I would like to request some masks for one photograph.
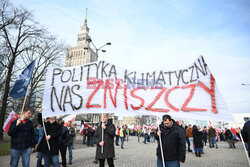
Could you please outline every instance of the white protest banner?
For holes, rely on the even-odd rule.
[[[80,66],[70,67],[49,67],[48,70],[43,98],[43,117],[71,114],[88,113],[113,113],[124,114],[129,113],[145,115],[157,115],[168,114],[176,118],[202,120],[225,121],[233,122],[234,119],[218,89],[215,79],[209,70],[202,56],[200,56],[196,61],[186,68],[174,71],[164,70],[157,70],[149,72],[140,72],[121,68],[104,61],[99,61]]]

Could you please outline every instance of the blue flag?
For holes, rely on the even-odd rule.
[[[22,97],[26,95],[27,88],[30,82],[30,81],[33,71],[35,64],[35,60],[33,60],[22,72],[18,79],[16,81],[12,89],[11,90],[9,95],[13,98],[16,99]]]

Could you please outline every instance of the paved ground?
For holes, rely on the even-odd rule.
[[[205,146],[204,151],[205,149],[205,154],[203,154],[201,158],[195,156],[194,154],[187,152],[186,157],[186,162],[180,166],[187,167],[246,167],[248,166],[247,158],[243,149],[242,143],[236,143],[236,149],[228,149],[227,143],[223,142],[218,142],[219,149],[211,149]],[[156,147],[157,147],[156,143],[142,144],[142,138],[139,144],[136,137],[130,137],[128,142],[125,141],[125,148],[123,151],[120,147],[116,146],[115,150],[116,154],[115,167],[152,167],[156,166]],[[98,167],[98,165],[93,163],[94,158],[95,154],[95,147],[86,147],[85,145],[81,145],[79,140],[79,144],[76,144],[76,148],[73,151],[73,165],[70,167]],[[0,159],[0,166],[5,167],[9,166],[9,162],[10,158],[9,156],[2,156]],[[31,154],[31,167],[35,167],[36,163],[36,153]]]

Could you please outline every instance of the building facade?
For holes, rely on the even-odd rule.
[[[140,125],[140,118],[138,117],[123,117],[123,120],[119,120],[118,124],[119,126],[126,125],[136,125],[134,126]]]
[[[65,65],[67,67],[81,65],[89,63],[95,61],[97,61],[98,58],[96,52],[91,48],[90,47],[90,42],[91,38],[89,34],[89,29],[87,23],[87,8],[86,10],[84,25],[81,27],[80,33],[77,36],[77,46],[71,47],[73,46],[69,46],[67,49],[67,53]]]
[[[89,28],[87,24],[87,7],[86,10],[84,23],[81,27],[80,33],[77,36],[77,45],[72,47],[73,46],[69,46],[67,49],[67,53],[66,57],[65,66],[68,67],[80,65],[82,65],[95,61],[97,61],[98,58],[96,52],[91,48],[90,47],[90,42],[91,38],[89,34]],[[81,120],[89,122],[97,123],[101,121],[101,115],[99,114],[82,114],[77,116],[77,120]]]

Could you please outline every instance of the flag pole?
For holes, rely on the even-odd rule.
[[[102,126],[101,125],[102,129],[102,143],[104,140],[104,130]],[[105,146],[102,146],[101,149],[101,153],[104,153],[104,148],[103,147]],[[103,123],[103,115],[104,115],[102,110],[102,125]]]
[[[30,84],[29,84],[27,88],[26,93],[24,100],[23,106],[22,107],[21,114],[22,116],[23,112],[25,105],[28,93],[29,92]]]
[[[48,148],[50,152],[50,146],[48,140],[46,140],[47,134],[45,124],[44,125],[45,119],[42,118],[42,122],[45,135],[45,139],[47,142]],[[39,112],[42,114],[41,110],[42,111],[43,110],[41,106],[39,107],[41,107]]]
[[[242,142],[241,142],[243,145],[245,153],[246,154],[249,166],[250,167],[250,162],[248,154],[246,149],[245,144],[243,140],[241,132],[239,133],[242,140]]]
[[[50,146],[48,140],[46,140],[47,135],[45,125],[44,123],[45,119],[42,120],[45,136],[45,140],[47,141],[48,148],[50,152]]]
[[[241,129],[239,133],[239,134],[241,138],[241,142],[243,145],[245,153],[246,154],[249,166],[250,167],[250,161],[247,150],[245,146],[245,143],[242,136],[241,131]],[[236,130],[237,128],[237,122],[235,124],[236,126]]]
[[[159,136],[160,148],[161,149],[162,161],[163,167],[165,167],[165,163],[163,150],[162,145],[161,136]],[[160,130],[160,124],[158,121],[158,130]],[[159,116],[156,117],[159,119]]]

